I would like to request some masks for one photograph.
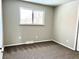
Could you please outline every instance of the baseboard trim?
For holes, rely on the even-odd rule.
[[[43,40],[41,41],[28,41],[24,43],[12,44],[8,45],[4,45],[4,47],[16,46],[26,44],[30,44],[42,42],[53,41],[51,40]]]
[[[61,43],[55,40],[51,39],[52,40],[48,40],[36,41],[28,41],[24,43],[12,44],[8,45],[4,45],[4,47],[8,47],[21,45],[26,44],[32,44],[42,42],[52,41],[55,42],[59,44],[72,50],[75,51],[74,49]]]
[[[68,46],[64,45],[64,44],[52,39],[52,41],[57,43],[61,45],[74,51],[76,50]]]

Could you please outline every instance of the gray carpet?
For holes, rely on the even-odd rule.
[[[56,43],[52,42],[45,42],[43,43],[39,43],[27,45],[23,45],[11,47],[7,47],[5,48],[4,57],[3,59],[79,59],[79,53],[71,50],[60,45]]]

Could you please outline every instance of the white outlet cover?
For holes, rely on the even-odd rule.
[[[69,42],[69,40],[66,40],[66,42]]]
[[[37,39],[38,39],[38,36],[34,37]]]
[[[18,39],[22,39],[21,35],[20,37],[19,35]]]

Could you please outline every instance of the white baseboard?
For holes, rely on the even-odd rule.
[[[64,46],[72,50],[74,50],[74,49],[61,43],[52,39],[51,40],[47,40],[35,41],[28,41],[24,43],[12,44],[8,45],[4,45],[4,47],[16,46],[18,45],[29,44],[37,43],[41,42],[52,41]]]
[[[73,48],[66,45],[64,45],[64,44],[52,39],[53,42],[55,42],[59,44],[72,50],[75,51],[75,49],[73,49]]]
[[[3,46],[5,47],[16,46],[18,45],[29,44],[37,43],[42,42],[51,41],[53,40],[43,40],[39,41],[28,41],[24,43],[13,44],[5,45]]]

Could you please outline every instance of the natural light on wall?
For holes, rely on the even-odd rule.
[[[20,10],[20,24],[23,25],[29,25],[27,24],[32,25],[44,25],[44,11],[37,10],[33,10],[26,8],[21,7]]]

